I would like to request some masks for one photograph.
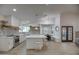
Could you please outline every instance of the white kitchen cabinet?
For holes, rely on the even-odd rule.
[[[14,40],[13,37],[0,37],[0,51],[8,51],[13,48],[14,44]]]
[[[25,36],[24,34],[19,34],[20,38],[20,41],[18,42],[22,43],[25,39],[26,41]]]

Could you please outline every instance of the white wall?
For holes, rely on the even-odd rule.
[[[17,26],[18,28],[19,24],[19,19],[15,18],[17,17],[11,16],[11,25],[13,26]]]
[[[79,31],[79,14],[77,14],[76,26],[76,31]]]
[[[60,38],[61,40],[61,33],[60,28],[61,30],[60,23],[60,14],[58,14],[55,21],[55,27],[58,26],[59,27],[59,31],[56,31],[55,29],[55,37],[57,38],[57,42],[61,42]]]

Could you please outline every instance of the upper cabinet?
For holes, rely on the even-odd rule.
[[[19,20],[15,17],[11,15],[7,15],[9,16],[0,16],[0,21],[4,21],[8,23],[5,24],[8,25],[18,27],[19,25]]]
[[[19,20],[13,16],[9,15],[10,16],[0,16],[0,28],[5,29],[13,29],[18,30],[19,28]]]
[[[6,25],[10,25],[11,23],[11,16],[0,16],[0,23],[7,22]]]

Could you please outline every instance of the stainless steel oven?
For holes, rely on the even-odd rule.
[[[14,39],[14,46],[15,48],[18,44],[19,46],[19,36],[14,35],[13,37]]]

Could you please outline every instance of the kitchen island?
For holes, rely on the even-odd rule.
[[[46,44],[46,36],[42,35],[28,35],[30,36],[26,36],[26,41],[27,41],[26,45],[27,49],[36,49],[41,50]]]

